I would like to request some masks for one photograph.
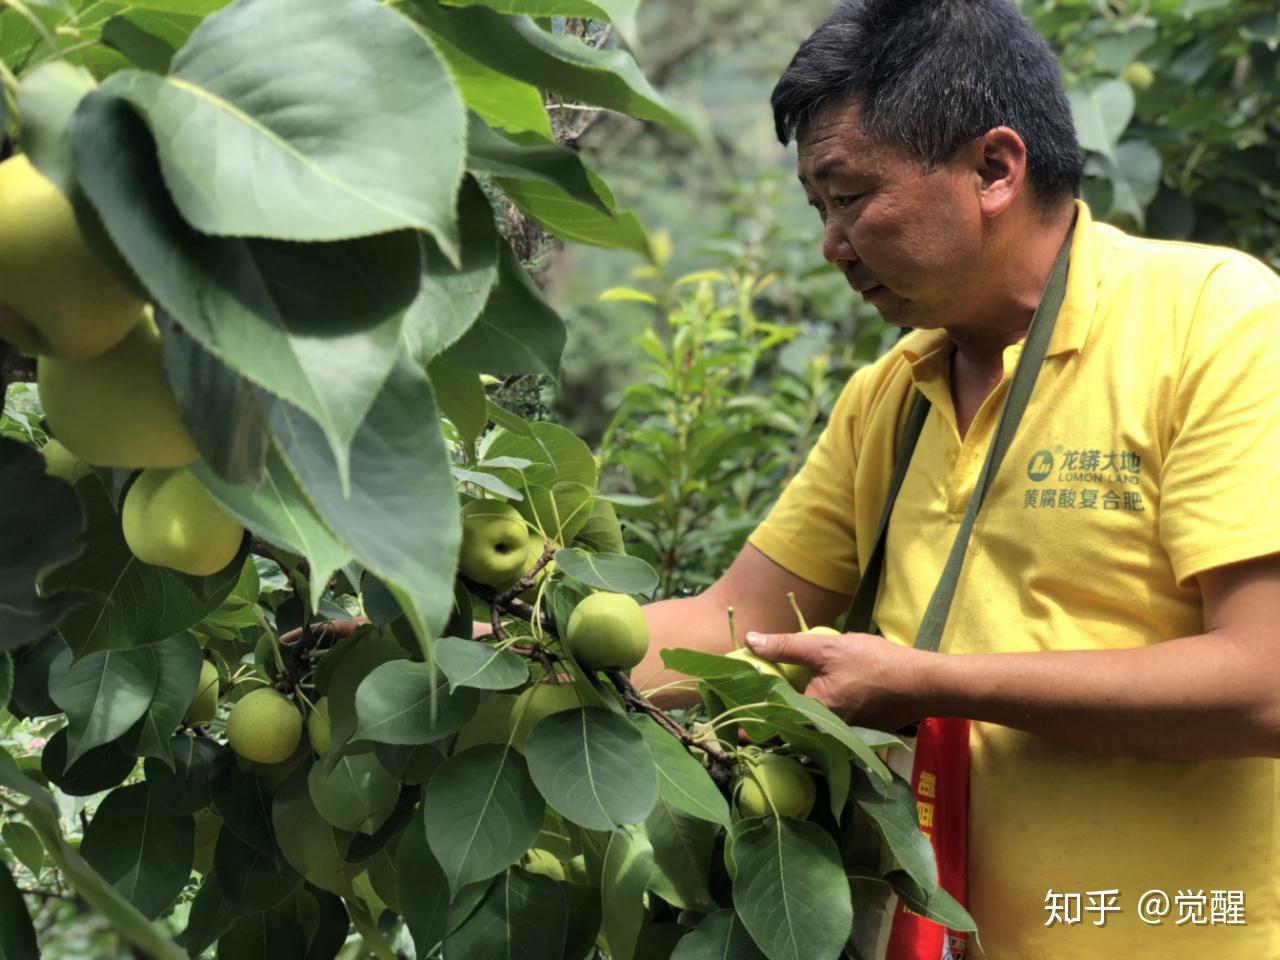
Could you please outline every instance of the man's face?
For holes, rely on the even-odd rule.
[[[978,202],[976,173],[958,158],[927,172],[906,149],[868,138],[860,128],[857,107],[840,104],[821,109],[801,131],[798,142],[799,176],[811,203],[820,213],[824,227],[823,249],[824,257],[842,270],[851,286],[878,309],[885,321],[898,326],[929,328],[963,326],[970,315],[980,310],[980,264],[983,223]]]

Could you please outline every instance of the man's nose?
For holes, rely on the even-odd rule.
[[[834,218],[830,218],[824,226],[823,247],[823,256],[829,262],[835,264],[841,261],[848,261],[856,258],[846,236]]]

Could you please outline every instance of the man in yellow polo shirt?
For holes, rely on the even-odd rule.
[[[970,717],[969,907],[982,939],[967,956],[995,960],[1280,958],[1280,671],[1280,280],[1259,262],[1227,249],[1136,239],[1095,221],[1077,195],[1081,159],[1051,51],[1007,0],[868,0],[845,4],[802,46],[773,94],[781,139],[797,138],[800,182],[823,220],[823,252],[888,322],[915,331],[848,382],[810,458],[726,574],[702,595],[645,607],[657,644],[633,675],[643,687],[662,683],[661,646],[690,646],[724,652],[724,608],[732,604],[763,655],[816,669],[809,691],[852,723],[892,730],[923,716]],[[976,483],[1032,317],[1057,254],[1072,229],[1066,296],[1027,410],[977,517],[939,653],[910,649]],[[784,595],[793,590],[810,622],[831,623],[844,611],[872,550],[904,424],[917,390],[932,404],[888,527],[886,563],[873,616],[885,636],[796,637]]]

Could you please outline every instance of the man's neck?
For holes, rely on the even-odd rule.
[[[946,330],[955,350],[953,370],[957,376],[965,372],[981,377],[998,379],[1003,370],[1003,352],[1006,347],[1023,339],[1028,331],[1054,264],[1074,220],[1075,208],[1073,202],[1064,204],[1045,222],[1038,211],[1028,211],[1027,216],[1037,218],[1036,228],[1009,232],[997,256],[1000,268],[994,272],[992,288],[998,298],[987,315],[993,318],[989,324]]]

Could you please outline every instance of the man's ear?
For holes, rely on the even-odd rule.
[[[1009,207],[1024,187],[1026,176],[1027,150],[1024,142],[1018,133],[1009,127],[1001,126],[990,130],[976,139],[972,146],[972,159],[979,186],[979,201],[984,216],[989,218],[997,216]]]

